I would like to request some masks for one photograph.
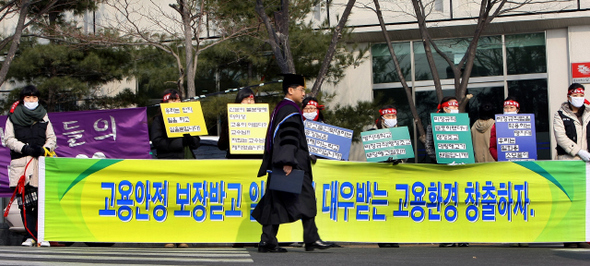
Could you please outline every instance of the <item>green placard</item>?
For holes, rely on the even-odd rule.
[[[437,162],[441,164],[458,163],[474,163],[474,155],[468,114],[464,113],[453,114],[447,113],[431,113],[431,122],[433,133],[433,137]]]
[[[409,132],[407,127],[403,126],[404,127],[399,127],[361,132],[362,139],[366,157],[368,162],[382,162],[388,160],[389,158],[394,159],[400,159],[413,158],[414,154],[410,138]]]

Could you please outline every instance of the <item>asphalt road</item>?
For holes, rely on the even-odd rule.
[[[559,245],[533,244],[528,247],[510,247],[503,245],[473,244],[469,247],[440,248],[435,244],[403,245],[399,248],[379,248],[374,244],[356,244],[320,251],[306,252],[300,247],[287,247],[288,253],[258,253],[255,247],[240,248],[203,246],[182,249],[178,248],[168,249],[157,246],[116,246],[107,248],[87,247],[81,244],[77,244],[71,247],[29,248],[16,246],[0,246],[0,265],[58,265],[62,266],[73,265],[302,265],[306,266],[319,265],[473,265],[590,265],[590,249],[566,249]]]

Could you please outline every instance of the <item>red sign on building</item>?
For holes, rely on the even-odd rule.
[[[586,83],[590,82],[590,62],[585,62],[587,63],[572,63],[572,81],[575,82]]]

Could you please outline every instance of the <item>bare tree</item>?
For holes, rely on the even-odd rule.
[[[413,96],[411,88],[409,88],[398,59],[393,47],[384,22],[380,6],[378,0],[374,0],[375,9],[373,10],[376,12],[381,28],[384,38],[387,43],[388,49],[392,57],[398,76],[403,87],[406,93],[407,98],[413,118],[422,142],[426,141],[425,140],[425,131],[413,99]],[[439,83],[440,86],[440,80]]]
[[[357,0],[349,0],[343,13],[338,24],[334,30],[331,42],[323,61],[311,91],[311,95],[315,97],[320,90],[323,82],[327,73],[333,57],[335,53],[337,45],[342,36],[342,32],[354,5]]]
[[[20,8],[18,21],[16,26],[14,35],[12,37],[11,44],[4,61],[0,70],[0,84],[2,84],[5,79],[8,72],[9,67],[13,60],[20,43],[20,41],[26,18],[27,17],[30,4],[30,0],[23,0],[19,2]]]
[[[443,98],[442,87],[439,74],[434,59],[433,50],[444,59],[452,71],[454,79],[455,95],[460,104],[460,110],[464,111],[471,96],[466,94],[470,76],[472,71],[475,59],[478,43],[486,29],[495,18],[504,14],[515,11],[524,6],[539,2],[534,0],[481,0],[475,3],[479,5],[477,17],[475,15],[476,24],[465,53],[459,63],[455,64],[453,60],[438,47],[431,34],[431,27],[427,19],[434,6],[434,0],[411,0],[413,12],[404,11],[398,4],[399,12],[414,16],[418,25],[422,41],[424,46],[426,58],[430,68],[438,101],[440,102]],[[364,7],[375,11],[380,23],[383,34],[386,41],[399,77],[402,84],[406,92],[414,120],[420,135],[420,140],[424,142],[425,133],[413,100],[412,93],[405,79],[394,51],[386,28],[384,22],[379,1],[373,0],[375,7],[371,7],[365,4]]]
[[[255,10],[263,22],[269,35],[268,42],[269,43],[282,73],[290,73],[295,74],[296,72],[293,58],[291,51],[289,40],[289,0],[281,0],[280,10],[274,12],[274,27],[267,13],[262,0],[256,0],[256,6]]]
[[[116,14],[105,26],[120,33],[121,38],[134,39],[135,43],[125,43],[129,45],[147,45],[159,48],[172,56],[177,60],[178,78],[176,82],[179,90],[184,91],[184,83],[186,82],[186,95],[193,98],[196,94],[195,78],[199,54],[207,49],[224,41],[249,34],[256,28],[257,24],[238,15],[228,13],[227,1],[183,0],[176,0],[175,4],[170,4],[168,9],[158,0],[107,0],[106,4],[114,9]],[[118,44],[126,44],[122,42]]]
[[[461,111],[464,111],[469,99],[466,94],[468,82],[472,71],[475,59],[477,47],[483,33],[490,24],[495,18],[504,14],[518,10],[524,6],[540,2],[541,1],[529,0],[480,0],[478,14],[476,17],[476,25],[469,44],[462,58],[458,64],[455,64],[453,60],[447,54],[440,50],[436,43],[432,38],[429,27],[426,20],[429,13],[429,7],[432,3],[422,0],[411,0],[420,29],[420,33],[424,44],[425,50],[434,80],[438,80],[438,86],[435,86],[439,102],[442,98],[442,88],[440,85],[440,77],[436,78],[434,76],[437,72],[430,46],[447,62],[453,73],[455,90],[455,96],[459,101]]]
[[[262,0],[256,0],[256,11],[265,26],[268,37],[265,41],[269,44],[273,53],[278,66],[282,73],[296,73],[295,64],[291,48],[291,42],[289,32],[289,25],[293,26],[290,20],[303,19],[295,15],[291,14],[289,8],[293,8],[299,15],[311,6],[319,4],[315,1],[294,1],[291,5],[289,0],[281,0],[279,6],[265,6]],[[329,73],[333,74],[334,70],[332,62],[343,35],[346,23],[356,0],[348,0],[344,11],[337,26],[333,29],[329,46],[327,51],[323,56],[323,60],[316,60],[321,63],[313,86],[311,92],[311,96],[316,96],[319,92],[324,81]],[[362,55],[356,59],[350,54],[346,54],[350,61],[344,63],[340,60],[340,66],[347,66],[351,64],[355,64],[362,60],[364,51],[360,51]],[[274,19],[269,18],[269,13],[273,14]]]
[[[23,31],[26,28],[34,22],[40,17],[48,13],[53,8],[54,8],[58,0],[49,1],[32,15],[30,13],[30,7],[35,4],[42,1],[20,0],[14,0],[6,3],[0,10],[0,20],[9,19],[13,14],[18,13],[18,18],[14,34],[0,41],[0,49],[4,49],[6,45],[11,44],[9,48],[4,61],[2,64],[0,71],[0,85],[4,84],[9,69],[19,47]]]

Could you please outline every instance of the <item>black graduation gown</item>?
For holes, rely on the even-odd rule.
[[[271,170],[273,166],[282,168],[283,165],[291,165],[295,169],[303,170],[305,174],[303,182],[301,194],[295,194],[267,189],[265,194],[252,212],[252,216],[262,225],[288,223],[296,221],[303,217],[308,218],[315,217],[317,212],[315,193],[312,184],[313,179],[309,152],[306,140],[302,117],[298,106],[294,103],[284,103],[289,100],[283,100],[277,107],[273,113],[271,129],[267,135],[267,139],[275,135],[270,149],[265,149],[265,152],[258,176],[264,176],[267,170]],[[272,182],[272,174],[269,174],[268,182]]]

